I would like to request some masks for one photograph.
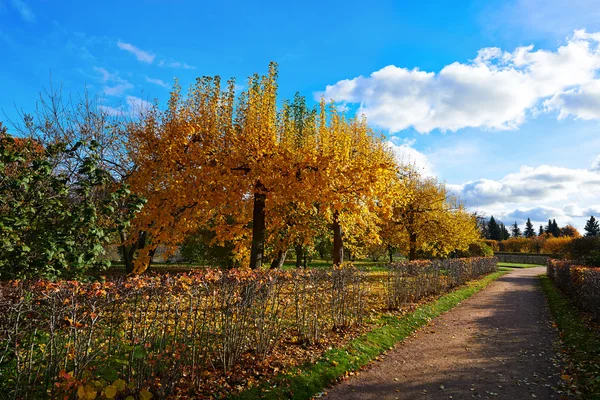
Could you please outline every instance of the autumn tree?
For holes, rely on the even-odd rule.
[[[233,243],[235,256],[252,268],[260,268],[271,253],[272,266],[280,265],[290,245],[312,246],[311,240],[323,229],[323,223],[329,223],[333,232],[335,253],[334,263],[341,262],[343,227],[357,226],[366,221],[369,227],[374,227],[373,208],[384,198],[377,193],[395,169],[393,157],[362,118],[346,120],[331,106],[321,102],[319,109],[307,107],[303,98],[297,96],[277,110],[277,70],[275,64],[271,64],[268,75],[249,77],[247,90],[236,96],[232,80],[222,92],[219,77],[199,79],[185,99],[177,86],[173,92],[167,110],[161,111],[155,108],[140,123],[132,125],[129,134],[135,163],[138,167],[132,177],[132,184],[139,193],[148,199],[148,204],[136,222],[133,241],[142,237],[140,231],[150,239],[138,254],[136,272],[142,272],[147,266],[157,245],[161,243],[172,249],[188,235],[204,228],[215,231],[214,244]]]
[[[439,183],[434,178],[424,178],[412,169],[406,177],[407,193],[406,200],[403,205],[394,206],[391,221],[399,226],[399,242],[398,247],[412,260],[416,259],[419,253],[426,254],[436,257],[444,257],[456,250],[466,250],[471,243],[479,239],[480,235],[474,216],[464,210],[462,206],[453,198],[449,196],[444,185]]]
[[[560,236],[563,237],[569,237],[576,238],[581,237],[581,235],[577,229],[573,226],[569,224],[568,224],[561,228],[560,229]]]

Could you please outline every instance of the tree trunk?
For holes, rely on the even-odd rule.
[[[278,251],[277,255],[273,260],[270,267],[272,269],[280,269],[282,268],[286,258],[287,254],[287,250],[285,251],[280,251],[282,250]]]
[[[333,249],[333,265],[340,265],[343,261],[343,254],[344,256],[343,247],[342,229],[339,220],[339,212],[335,210],[333,217],[333,232],[334,236]]]
[[[295,247],[296,258],[296,262],[295,267],[298,269],[302,268],[303,264],[304,250],[302,245],[300,244],[296,244]]]
[[[416,258],[417,244],[416,245],[417,239],[417,234],[415,233],[411,233],[409,237],[409,260],[415,260]]]
[[[140,231],[137,241],[129,245],[125,245],[126,240],[125,233],[121,231],[119,232],[122,244],[119,246],[122,258],[125,265],[125,270],[126,274],[130,274],[134,272],[134,267],[133,263],[135,258],[135,255],[138,250],[143,248],[146,244],[147,236],[148,235],[146,231]],[[152,250],[150,254],[152,258],[156,250]],[[153,262],[151,258],[150,263]]]
[[[250,261],[250,269],[259,269],[262,265],[264,254],[264,246],[266,225],[265,224],[265,203],[266,195],[263,193],[264,187],[259,181],[255,186],[252,227],[252,241]]]
[[[390,245],[388,245],[388,249],[389,261],[391,263],[393,263],[393,247]]]

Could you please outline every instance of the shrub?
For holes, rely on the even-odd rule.
[[[555,254],[564,254],[567,246],[573,239],[569,237],[561,237],[557,238],[550,238],[546,239],[542,248],[542,253]]]
[[[204,229],[193,235],[189,235],[180,246],[181,255],[186,261],[196,263],[203,262],[207,265],[214,265],[226,268],[232,268],[236,266],[234,254],[234,243],[228,242],[222,245],[213,243],[216,236],[214,232],[210,230]]]
[[[567,258],[586,265],[595,266],[600,266],[600,237],[580,237],[569,242],[564,251]]]
[[[563,292],[570,296],[574,303],[582,309],[591,313],[596,319],[600,321],[600,291],[600,268],[580,266],[574,264],[570,261],[562,261],[550,259],[547,264],[547,274]]]
[[[488,245],[493,251],[494,252],[496,252],[500,250],[499,246],[498,241],[489,239],[483,239],[482,242]]]
[[[363,324],[367,311],[375,313],[387,306],[396,309],[427,296],[438,294],[495,269],[495,258],[474,258],[400,263],[391,265],[387,271],[368,274],[348,265],[328,270],[319,269],[286,271],[274,270],[266,271],[205,269],[191,274],[147,276],[115,279],[107,282],[83,283],[72,281],[14,281],[0,285],[0,392],[11,398],[55,398],[74,397],[77,390],[89,392],[89,397],[118,388],[122,398],[149,390],[157,399],[186,394],[210,393],[216,383],[239,378],[240,369],[251,371],[263,364],[279,345],[287,348],[295,343],[305,346],[330,342],[338,333]]]
[[[473,258],[459,258],[443,260],[429,260],[407,261],[390,264],[387,279],[387,304],[389,309],[397,309],[405,303],[417,301],[426,296],[438,294],[462,284],[471,279],[497,270],[497,259],[492,257],[477,257]]]
[[[473,257],[490,257],[494,255],[494,252],[490,246],[483,241],[478,241],[470,244],[467,250],[463,251],[458,251],[454,253],[454,257],[462,258]]]
[[[508,252],[517,253],[526,252],[530,252],[530,246],[531,242],[528,238],[516,237],[514,238],[510,238],[506,240],[500,242],[499,246],[501,251]]]
[[[101,167],[98,143],[78,143],[71,149],[64,143],[58,143],[44,147],[32,139],[16,139],[0,131],[0,279],[11,279],[33,277],[55,278],[60,277],[75,278],[84,276],[87,270],[92,267],[102,268],[111,263],[102,257],[104,250],[103,245],[109,242],[111,233],[125,229],[134,215],[143,206],[143,201],[130,193],[126,185],[115,185],[109,172]],[[56,166],[58,162],[74,162],[78,160],[78,168],[74,171],[62,170]],[[76,149],[84,149],[87,154],[80,163]],[[130,210],[123,213],[122,209]]]

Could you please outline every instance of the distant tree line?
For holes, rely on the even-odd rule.
[[[506,240],[512,237],[517,238],[521,237],[532,238],[538,236],[557,237],[580,237],[581,235],[575,227],[569,224],[560,228],[555,219],[549,219],[547,225],[540,225],[537,235],[530,218],[528,218],[523,232],[516,221],[510,226],[510,232],[502,221],[497,221],[492,215],[487,222],[483,219],[479,219],[479,226],[483,237],[487,239],[499,241]],[[585,232],[584,236],[589,237],[593,237],[600,236],[600,225],[594,216],[591,216],[584,227]]]

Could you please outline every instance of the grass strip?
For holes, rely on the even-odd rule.
[[[543,290],[548,300],[549,307],[560,333],[562,343],[570,364],[568,370],[572,375],[563,375],[563,379],[568,381],[572,379],[580,393],[574,393],[584,399],[600,399],[600,335],[588,327],[583,320],[580,311],[571,303],[570,299],[561,292],[547,275],[541,275],[540,279]]]
[[[318,362],[304,365],[277,376],[271,384],[263,384],[231,397],[235,399],[280,399],[284,398],[295,399],[309,399],[321,392],[340,377],[351,371],[357,371],[383,353],[389,350],[397,343],[405,339],[418,329],[426,325],[434,318],[449,310],[482,289],[501,276],[508,272],[499,271],[490,274],[481,279],[473,281],[462,287],[418,308],[414,311],[402,317],[396,317],[392,315],[385,315],[380,318],[382,325],[351,341],[345,347],[328,350]]]

